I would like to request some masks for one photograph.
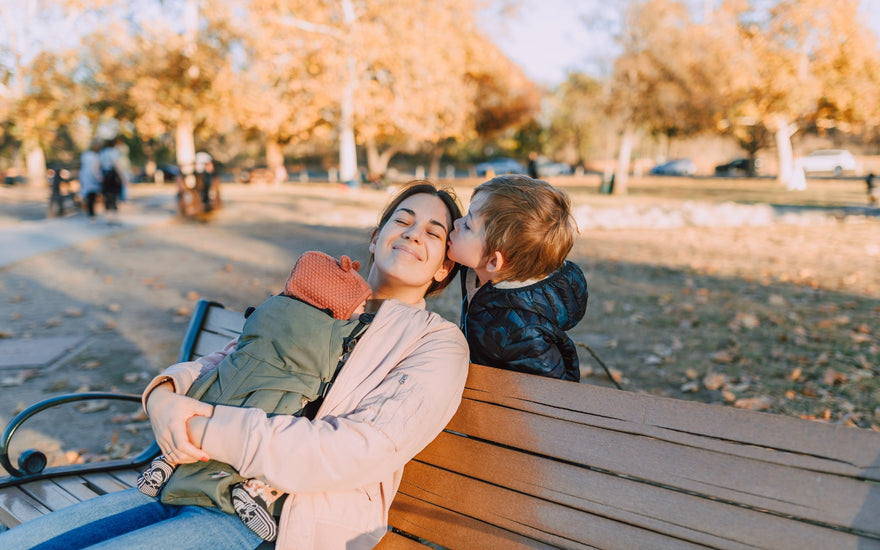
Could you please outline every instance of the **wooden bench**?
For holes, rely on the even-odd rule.
[[[408,464],[390,515],[391,528],[378,547],[383,550],[446,548],[565,548],[676,549],[681,548],[880,549],[880,433],[744,410],[670,399],[548,379],[472,365],[462,405],[446,431]],[[140,466],[98,465],[101,471],[30,474],[18,479],[0,479],[0,522],[10,526],[92,495],[131,485]],[[200,302],[181,349],[182,358],[193,358],[220,348],[240,329],[244,317],[215,304]]]

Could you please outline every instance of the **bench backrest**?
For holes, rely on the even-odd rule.
[[[385,549],[422,547],[424,541],[449,548],[698,548],[880,548],[880,433],[768,414],[657,397],[472,365],[460,409],[445,431],[407,466],[400,489],[391,508],[390,522],[394,529],[379,547]],[[208,302],[200,302],[180,355],[188,360],[220,349],[241,330],[244,316]]]

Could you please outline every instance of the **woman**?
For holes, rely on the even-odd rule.
[[[376,314],[322,404],[315,421],[287,416],[268,417],[261,409],[214,406],[183,396],[198,375],[215,367],[234,347],[235,342],[201,360],[173,365],[149,384],[142,398],[162,452],[179,464],[213,459],[233,465],[243,477],[256,477],[288,494],[279,521],[278,549],[371,549],[386,531],[387,513],[400,482],[403,466],[443,429],[458,407],[467,372],[468,356],[465,340],[455,325],[425,310],[424,296],[440,291],[454,278],[457,266],[446,258],[447,236],[461,211],[451,195],[426,182],[416,182],[399,193],[386,208],[369,243],[372,261],[367,279],[375,298],[368,305]],[[168,506],[134,489],[99,497],[24,524],[0,535],[1,548],[256,548],[263,542],[235,516],[200,506]]]

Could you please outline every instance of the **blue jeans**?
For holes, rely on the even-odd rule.
[[[216,509],[197,506],[171,506],[162,504],[158,499],[144,495],[134,488],[97,497],[53,512],[47,515],[20,525],[0,534],[0,548],[6,550],[95,549],[160,550],[207,549],[254,550],[263,542],[256,534],[249,530],[237,516],[226,514]]]

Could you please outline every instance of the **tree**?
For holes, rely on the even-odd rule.
[[[706,116],[707,95],[706,88],[711,79],[705,73],[700,56],[703,36],[692,32],[691,17],[687,7],[683,2],[671,0],[647,0],[630,3],[626,9],[623,29],[618,39],[624,51],[615,63],[606,108],[610,117],[615,120],[620,133],[620,142],[615,177],[614,194],[626,194],[631,153],[639,132],[661,133],[667,136],[690,135],[706,130],[709,120]]]
[[[212,16],[199,30],[197,38],[181,34],[166,21],[155,20],[146,25],[137,25],[120,18],[105,23],[101,31],[82,38],[88,50],[81,77],[84,86],[89,90],[93,116],[110,115],[123,119],[130,118],[141,136],[146,139],[155,138],[174,128],[177,159],[184,173],[191,173],[194,167],[194,132],[201,127],[210,126],[220,121],[223,103],[220,90],[215,84],[229,61],[228,49],[232,36],[227,23],[228,15],[219,3],[205,11]]]
[[[44,149],[60,126],[71,120],[79,107],[71,77],[76,57],[69,46],[49,48],[48,37],[66,36],[73,33],[76,25],[86,13],[86,7],[75,1],[51,2],[44,0],[33,0],[26,3],[0,2],[0,20],[4,29],[0,34],[0,74],[0,109],[5,133],[22,145],[29,184],[45,183],[46,170]],[[51,28],[52,33],[40,32]]]
[[[715,94],[717,98],[719,127],[736,138],[750,157],[769,143],[771,134],[775,136],[779,168],[778,180],[783,184],[789,184],[793,163],[791,137],[800,129],[812,126],[821,129],[840,127],[850,131],[877,123],[880,76],[880,55],[875,37],[859,21],[857,0],[783,0],[765,11],[757,1],[726,0],[712,23],[721,37],[711,50],[718,76]]]
[[[502,85],[510,107],[522,98],[522,92],[507,93],[508,85],[518,86],[521,72],[478,32],[474,19],[477,5],[473,0],[422,0],[401,3],[394,0],[282,1],[254,0],[260,12],[273,15],[275,32],[287,34],[287,42],[303,40],[309,49],[315,41],[316,61],[320,67],[321,91],[304,105],[309,112],[320,111],[320,117],[310,117],[315,124],[330,123],[336,128],[340,143],[340,176],[345,182],[357,178],[355,139],[365,147],[369,171],[374,176],[382,176],[394,154],[401,151],[415,152],[430,151],[432,155],[432,172],[436,172],[443,144],[453,139],[468,139],[480,131],[475,126],[489,109],[473,106],[475,101],[485,98],[489,85]],[[283,66],[295,69],[300,57],[291,54]],[[301,79],[292,79],[291,84],[303,86]],[[496,101],[500,96],[496,93],[488,93]]]
[[[579,73],[570,73],[552,96],[553,114],[548,133],[549,147],[553,150],[567,152],[579,166],[583,166],[586,160],[592,157],[596,145],[605,134],[605,122],[603,107],[606,100],[603,83],[587,75]]]

